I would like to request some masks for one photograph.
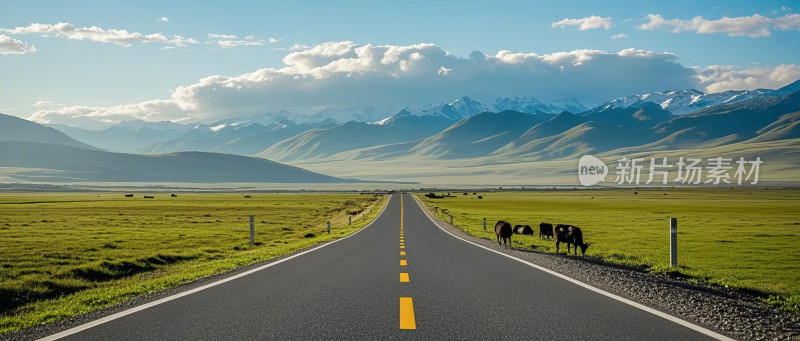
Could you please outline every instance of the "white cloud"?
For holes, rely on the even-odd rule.
[[[709,20],[699,16],[695,17],[690,20],[670,19],[666,19],[662,16],[657,14],[648,14],[646,18],[647,22],[639,26],[638,29],[643,30],[661,30],[673,33],[678,33],[686,31],[692,31],[703,34],[726,33],[730,36],[762,37],[771,35],[771,29],[790,30],[800,30],[800,14],[788,14],[782,17],[774,18],[770,18],[755,14],[751,16],[737,17],[725,17],[715,20]]]
[[[242,39],[238,39],[237,35],[219,34],[209,34],[208,36],[211,40],[206,43],[211,44],[215,44],[225,49],[242,46],[262,46],[268,43],[276,43],[281,41],[280,39],[272,38],[264,39],[260,39],[256,40],[254,35],[250,35],[246,36]]]
[[[93,129],[106,127],[124,120],[139,119],[150,121],[166,120],[179,121],[186,119],[186,112],[177,107],[173,101],[167,100],[153,100],[140,103],[108,107],[73,106],[50,110],[41,110],[33,114],[29,119],[44,124],[64,124]]]
[[[282,41],[282,39],[277,38],[273,38],[271,37],[266,40],[270,43],[277,43]]]
[[[162,17],[156,20],[159,22],[168,22],[170,19],[167,17]]]
[[[193,39],[187,39],[179,35],[175,35],[171,39],[161,33],[145,34],[125,30],[109,29],[107,30],[96,26],[80,28],[68,23],[59,23],[54,25],[48,24],[33,23],[25,27],[18,27],[11,29],[0,29],[0,31],[4,31],[13,34],[39,34],[45,37],[57,37],[75,40],[89,40],[98,42],[113,43],[123,46],[129,46],[133,43],[160,43],[182,47],[188,44],[195,44],[198,42]]]
[[[40,107],[44,107],[61,106],[65,106],[62,104],[58,104],[51,101],[43,100],[38,100],[32,104],[33,106]]]
[[[325,108],[351,107],[355,105],[376,106],[397,103],[412,106],[438,103],[460,97],[533,96],[540,98],[574,97],[587,105],[593,105],[609,99],[643,92],[690,88],[697,85],[694,70],[677,64],[675,55],[634,49],[611,52],[596,50],[579,50],[547,54],[525,53],[502,50],[493,55],[474,52],[467,58],[452,55],[435,44],[420,44],[407,46],[359,44],[344,41],[326,43],[289,53],[283,58],[283,68],[267,68],[235,76],[214,75],[201,79],[197,83],[175,88],[169,99],[112,107],[71,107],[37,112],[33,118],[38,121],[85,124],[91,121],[113,122],[125,119],[164,120],[189,119],[199,121],[210,121],[230,117],[285,110],[301,114],[314,113]]]
[[[219,40],[215,43],[224,49],[242,46],[261,46],[265,44],[263,40],[254,41],[250,40]]]
[[[626,34],[622,33],[619,34],[618,34],[611,36],[611,39],[615,40],[618,39],[622,39],[630,37]]]
[[[298,51],[307,49],[311,48],[311,46],[303,44],[295,44],[289,48],[292,51]]]
[[[607,30],[614,26],[611,17],[601,17],[592,15],[594,16],[577,19],[572,19],[566,18],[559,21],[551,24],[552,28],[560,27],[562,28],[568,26],[578,26],[579,30],[583,30],[598,29],[603,28]]]
[[[29,45],[25,42],[15,39],[5,35],[0,34],[0,55],[17,54],[23,54],[30,53],[38,51],[33,45]]]
[[[751,68],[745,69],[736,66],[724,65],[715,65],[703,68],[696,67],[697,74],[696,76],[699,81],[699,85],[703,87],[704,91],[711,93],[719,92],[729,90],[751,90],[759,88],[774,89],[782,87],[795,81],[800,79],[800,66],[793,64],[782,64],[773,68],[757,66]]]
[[[230,40],[233,39],[237,39],[239,38],[235,35],[221,34],[210,34],[212,33],[208,34],[208,37],[212,39],[226,39]]]

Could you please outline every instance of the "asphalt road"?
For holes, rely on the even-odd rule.
[[[509,258],[459,240],[438,228],[410,195],[394,195],[386,208],[373,224],[348,238],[248,275],[124,316],[65,337],[76,340],[252,340],[256,339],[289,340],[331,339],[340,340],[368,339],[373,340],[400,339],[477,339],[551,340],[558,338],[578,340],[683,340],[710,339],[706,335]],[[402,282],[403,273],[408,274],[408,282]]]

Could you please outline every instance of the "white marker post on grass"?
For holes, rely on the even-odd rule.
[[[670,267],[676,267],[678,263],[677,260],[677,218],[670,218]]]
[[[250,218],[250,245],[254,245],[254,215],[251,215]]]

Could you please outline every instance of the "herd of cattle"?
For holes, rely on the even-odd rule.
[[[559,253],[559,247],[561,243],[565,243],[568,248],[568,255],[571,251],[571,245],[575,249],[574,253],[576,256],[579,246],[583,256],[590,243],[584,243],[581,229],[572,225],[558,224],[554,227],[551,223],[541,223],[539,226],[539,238],[544,239],[555,239],[556,253]],[[507,222],[501,220],[496,223],[495,228],[498,244],[502,245],[511,246],[511,236],[514,234],[535,235],[533,229],[527,225],[517,225],[513,227]]]

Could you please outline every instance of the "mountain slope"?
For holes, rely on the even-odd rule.
[[[41,125],[18,117],[2,114],[0,114],[0,141],[19,141],[45,143],[68,146],[79,148],[96,150],[97,148],[78,141],[53,128],[47,127]]]
[[[264,158],[281,161],[322,158],[343,152],[367,147],[411,141],[430,136],[440,131],[449,125],[452,121],[436,116],[425,116],[403,115],[385,124],[371,124],[353,121],[332,127],[312,129],[275,144],[257,155]]]
[[[321,183],[352,182],[352,180],[345,180],[316,173],[263,159],[212,153],[188,152],[159,155],[136,155],[83,149],[59,145],[12,141],[0,141],[0,166],[24,168],[28,170],[13,175],[17,180],[59,182],[64,181],[121,182],[191,182],[202,183],[227,182]]]
[[[477,114],[458,122],[439,133],[421,141],[411,148],[408,152],[422,156],[434,156],[447,159],[460,158],[480,157],[488,154],[515,139],[530,127],[550,119],[552,115],[542,113],[532,114],[514,111],[504,111],[498,113],[488,112]]]
[[[106,150],[120,152],[134,152],[146,146],[150,145],[174,138],[190,129],[190,127],[166,121],[156,122],[132,121],[124,121],[103,130],[96,131],[61,125],[48,125],[79,141],[92,145],[101,146]]]
[[[701,132],[702,140],[707,141],[723,138],[727,139],[729,143],[749,139],[758,135],[758,130],[771,124],[776,121],[783,115],[793,112],[800,111],[800,91],[781,97],[767,97],[748,100],[735,103],[715,106],[704,109],[688,115],[676,117],[653,128],[654,132],[664,137],[687,129],[693,128]]]

